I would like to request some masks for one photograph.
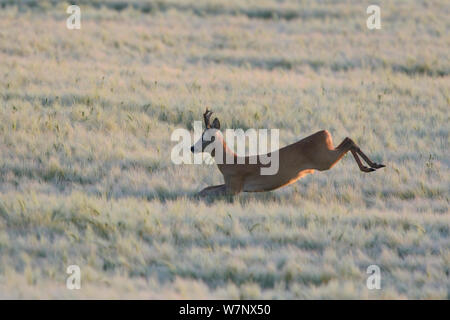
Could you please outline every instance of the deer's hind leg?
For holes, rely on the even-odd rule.
[[[371,161],[361,150],[355,143],[353,143],[354,145],[353,150],[362,157],[367,164],[372,168],[377,169],[384,167],[385,167],[385,165],[376,163]]]
[[[366,172],[371,172],[383,167],[386,165],[376,163],[371,161],[361,150],[356,144],[353,140],[347,137],[342,142],[339,146],[334,149],[337,151],[338,156],[338,160],[350,150],[361,171]],[[358,156],[359,154],[370,167],[365,167]]]
[[[354,142],[353,140],[347,137],[335,148],[332,145],[331,135],[326,131],[321,131],[315,140],[315,144],[322,146],[315,150],[314,154],[316,169],[321,171],[331,169],[347,152],[351,152],[360,170],[364,172],[372,172],[380,168],[385,167],[384,165],[375,163],[370,160],[360,149]],[[370,167],[365,167],[359,157],[360,155]]]

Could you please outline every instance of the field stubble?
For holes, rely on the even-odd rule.
[[[398,3],[381,1],[382,30],[370,31],[365,27],[367,5],[350,1],[327,3],[283,1],[215,2],[178,0],[165,3],[104,1],[82,2],[82,30],[68,31],[65,26],[67,3],[56,1],[23,2],[21,6],[0,0],[0,298],[368,298],[448,298],[450,293],[449,184],[449,45],[448,2],[407,1]],[[192,128],[193,120],[200,120],[205,106],[210,106],[225,128],[279,128],[282,146],[321,129],[330,130],[336,145],[348,135],[377,162],[383,161],[388,167],[371,174],[361,173],[349,155],[329,172],[313,174],[286,188],[265,194],[249,194],[213,202],[194,200],[193,193],[208,185],[221,183],[221,176],[214,166],[175,166],[170,160],[170,133],[176,128]],[[66,269],[72,263],[82,267],[82,290],[65,289]],[[382,290],[368,290],[366,268],[373,264],[380,265]]]

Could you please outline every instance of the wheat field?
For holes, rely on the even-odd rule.
[[[368,30],[366,9],[371,1],[316,1],[266,0],[74,1],[81,7],[81,30],[66,29],[68,1],[0,1],[0,298],[63,299],[96,298],[185,299],[450,299],[449,133],[450,87],[450,3],[446,1],[379,1],[382,29]],[[336,145],[350,136],[368,156],[388,166],[371,174],[361,173],[350,154],[329,171],[314,173],[285,188],[265,193],[245,193],[236,197],[202,200],[193,195],[204,187],[224,182],[215,165],[174,165],[171,160],[171,134],[177,127],[192,130],[193,120],[201,120],[205,106],[210,106],[225,128],[280,128],[280,146],[288,145],[321,129],[328,129]],[[81,290],[66,289],[67,266],[78,265],[81,271]],[[369,265],[380,266],[381,289],[370,290],[366,285]]]

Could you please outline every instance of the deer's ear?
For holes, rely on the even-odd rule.
[[[212,128],[214,128],[219,130],[220,128],[220,123],[218,119],[219,118],[215,118],[212,124]]]

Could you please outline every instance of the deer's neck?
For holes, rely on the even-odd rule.
[[[227,145],[222,135],[219,135],[215,137],[217,138],[219,143],[220,141],[221,150],[221,154],[217,152],[217,154],[214,150],[211,155],[214,157],[219,169],[224,165],[226,165],[230,159],[232,159],[232,163],[236,163],[236,160],[237,156],[235,152],[227,146]]]

